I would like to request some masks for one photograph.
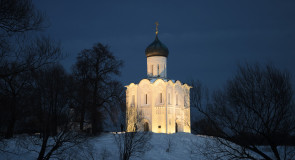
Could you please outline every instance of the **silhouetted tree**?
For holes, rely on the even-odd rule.
[[[191,80],[190,79],[189,84],[192,88],[191,87],[190,91],[191,115],[191,129],[193,133],[200,134],[211,135],[212,133],[210,127],[211,126],[205,126],[210,124],[211,123],[206,123],[206,125],[203,125],[205,120],[203,115],[198,112],[199,109],[205,109],[209,104],[210,106],[209,99],[209,93],[208,88],[203,85],[199,80]],[[197,109],[197,112],[193,112],[194,109]],[[216,134],[215,132],[214,135]]]
[[[36,140],[36,136],[31,138],[36,141],[40,148],[38,159],[40,160],[45,159],[49,159],[53,155],[60,154],[63,150],[71,148],[71,146],[75,145],[81,142],[82,134],[79,134],[72,130],[72,124],[71,120],[73,115],[70,114],[70,108],[69,104],[71,96],[72,90],[72,84],[69,75],[67,75],[62,66],[58,65],[53,65],[39,71],[35,73],[35,88],[37,105],[34,112],[38,120],[40,135],[40,139]]]
[[[283,72],[269,65],[263,68],[257,65],[247,65],[243,67],[239,67],[239,71],[233,79],[229,80],[224,90],[218,91],[213,95],[213,104],[206,107],[208,108],[198,108],[206,117],[209,122],[217,129],[222,129],[217,138],[219,144],[215,144],[215,152],[219,156],[224,156],[226,155],[232,159],[240,159],[242,158],[255,159],[260,156],[262,159],[290,159],[294,158],[294,147],[288,146],[287,147],[286,142],[277,141],[279,137],[283,137],[294,136],[295,126],[295,119],[294,115],[295,107],[293,102],[293,93],[290,81],[290,77],[288,72]],[[267,154],[263,148],[257,146],[262,144],[270,150],[273,155]],[[225,139],[232,142],[228,142],[223,139]],[[254,156],[253,152],[258,156]]]
[[[2,75],[0,78],[0,85],[1,83],[0,92],[0,96],[2,97],[0,102],[1,106],[0,109],[2,114],[5,114],[3,118],[6,117],[5,121],[1,121],[1,126],[7,126],[7,130],[5,136],[7,139],[13,136],[14,129],[16,121],[21,118],[21,112],[24,108],[28,108],[23,106],[26,102],[22,101],[22,97],[30,95],[31,90],[26,88],[31,87],[32,79],[32,71],[48,64],[53,63],[59,58],[61,54],[60,50],[60,46],[51,40],[47,38],[39,38],[33,43],[31,43],[25,50],[21,50],[25,53],[20,53],[15,60],[8,62],[3,66],[2,65],[0,71]]]
[[[220,128],[216,128],[216,126],[213,126],[213,125],[210,121],[205,118],[203,118],[199,120],[194,122],[192,126],[192,127],[197,134],[212,136],[220,136],[221,129]]]
[[[25,71],[29,70],[36,67],[42,63],[39,62],[43,60],[47,55],[41,55],[45,52],[38,53],[34,53],[34,57],[32,52],[27,52],[39,44],[34,45],[27,43],[32,40],[29,39],[32,37],[25,34],[29,31],[34,31],[41,30],[44,26],[44,15],[34,7],[31,0],[0,0],[0,78],[6,77],[12,74],[16,74]],[[27,45],[32,45],[31,47],[27,48]],[[32,43],[38,43],[38,40]],[[40,61],[39,58],[43,58]],[[14,65],[13,67],[10,65]]]
[[[73,67],[73,72],[72,74],[74,79],[75,89],[73,96],[73,100],[72,102],[73,106],[71,106],[75,109],[75,113],[76,117],[74,120],[79,122],[79,127],[81,132],[82,131],[84,130],[85,117],[86,111],[91,102],[91,98],[90,97],[91,93],[90,84],[88,77],[89,73],[88,66],[86,61],[77,61],[75,65]]]
[[[90,114],[90,119],[92,127],[92,133],[96,134],[101,131],[102,127],[103,111],[110,112],[110,107],[113,106],[112,104],[122,92],[118,88],[120,83],[113,80],[111,76],[120,74],[120,67],[122,66],[123,62],[119,60],[109,51],[109,47],[99,43],[94,45],[92,49],[86,49],[80,52],[77,58],[77,62],[74,67],[73,72],[75,77],[79,84],[79,92],[81,92],[76,95],[79,95],[86,93],[87,96],[82,96],[79,103],[78,102],[79,107],[78,108],[84,112],[84,107],[86,107]],[[81,124],[84,120],[82,114],[81,116]]]
[[[134,130],[131,132],[124,132],[116,134],[114,134],[115,141],[119,150],[120,158],[120,160],[128,160],[133,157],[139,157],[143,155],[146,151],[150,150],[150,145],[149,141],[151,137],[152,136],[150,132],[144,131],[144,124],[142,124],[142,118],[141,113],[137,113],[136,108],[132,110],[128,110],[128,112],[126,112],[126,121],[128,121],[126,128],[131,128]],[[123,123],[125,122],[120,122]]]
[[[23,73],[15,75],[11,75],[2,79],[0,79],[0,94],[3,99],[0,101],[1,107],[1,117],[3,121],[2,121],[1,125],[2,127],[6,126],[5,138],[11,138],[13,135],[15,127],[16,121],[20,119],[21,114],[20,114],[23,109],[25,102],[24,104],[25,95],[30,87],[31,78],[29,74],[27,73]]]
[[[75,132],[71,130],[72,126],[70,108],[73,89],[73,80],[64,70],[62,66],[56,64],[61,57],[61,52],[60,45],[49,38],[40,36],[34,39],[31,31],[38,31],[44,29],[44,15],[34,7],[31,0],[0,0],[0,114],[1,118],[0,127],[1,132],[0,139],[2,138],[2,132],[4,129],[6,138],[12,137],[16,130],[22,133],[40,133],[40,137],[35,135],[27,135],[26,138],[30,139],[33,144],[27,146],[30,151],[35,151],[39,153],[38,159],[49,159],[54,155],[61,154],[65,150],[70,148],[78,143],[82,142],[83,135]],[[0,141],[2,145],[0,150],[6,152],[4,141]],[[39,147],[30,148],[35,144]]]
[[[19,43],[14,46],[16,50],[10,51],[8,56],[2,57],[0,67],[0,78],[4,78],[9,76],[18,74],[22,72],[31,71],[35,69],[37,69],[50,63],[54,63],[55,62],[61,58],[61,53],[60,44],[52,40],[48,37],[39,37],[32,40],[25,40],[29,41],[24,43]]]
[[[11,34],[18,32],[24,32],[32,30],[39,30],[43,28],[44,22],[44,15],[40,11],[36,10],[31,0],[0,0],[0,24],[1,32],[0,36],[3,36]]]

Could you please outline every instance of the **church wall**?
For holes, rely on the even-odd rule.
[[[150,81],[146,79],[144,79],[139,83],[138,92],[138,102],[139,100],[138,107],[138,114],[139,112],[142,116],[143,115],[139,121],[145,120],[147,122],[148,120],[149,125],[149,129],[151,129],[153,127],[152,122],[152,115],[153,94],[152,86],[150,85]],[[144,124],[140,124],[138,125],[142,125]]]
[[[174,133],[175,131],[175,107],[173,103],[174,97],[174,91],[173,93],[174,89],[173,84],[170,80],[167,84],[167,92],[166,96],[167,96],[168,118],[168,133]]]
[[[180,81],[177,81],[174,88],[175,96],[175,102],[174,100],[175,108],[175,121],[177,124],[178,128],[178,132],[183,132],[183,109],[182,111],[183,107],[183,98],[181,98],[185,95],[183,95],[183,91],[180,83],[177,83]]]
[[[127,86],[126,95],[126,100],[127,110],[131,110],[135,114],[139,113],[140,115],[136,117],[138,119],[133,121],[129,121],[126,123],[135,123],[137,120],[139,130],[144,130],[143,125],[145,122],[149,124],[149,130],[153,132],[160,133],[176,133],[176,122],[178,127],[178,132],[190,132],[190,113],[189,92],[190,86],[186,85],[182,85],[178,80],[174,84],[171,80],[167,82],[161,79],[157,79],[154,83],[147,79],[143,79],[138,85],[133,84],[133,83]],[[135,102],[134,106],[132,100],[133,102],[132,96],[135,96]],[[126,131],[131,131],[133,125],[129,125],[132,126]],[[160,93],[162,93],[162,103],[160,97]],[[146,100],[146,94],[148,99]]]
[[[184,86],[183,84],[185,96],[183,97],[185,98],[184,101],[184,132],[189,132],[190,134],[191,130],[190,115],[190,93],[189,89],[190,89],[188,85],[185,84]]]
[[[138,105],[137,98],[137,85],[136,85],[132,83],[132,84],[129,85],[126,91],[126,108],[127,106],[126,113],[126,130],[129,132],[131,132],[135,130],[135,128],[134,124],[136,123],[137,119],[137,113],[136,115],[137,109],[137,103]]]
[[[164,81],[160,79],[158,80],[157,80],[152,84],[153,88],[154,97],[153,95],[154,102],[153,105],[153,111],[154,115],[152,120],[153,126],[153,131],[157,132],[158,133],[166,133],[166,94],[166,85]],[[160,93],[161,95],[162,93],[162,99],[161,97]]]

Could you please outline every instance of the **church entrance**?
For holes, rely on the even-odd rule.
[[[145,122],[144,125],[144,131],[147,131],[145,132],[149,131],[149,126],[148,122]]]
[[[175,133],[179,132],[178,131],[178,125],[179,124],[175,123]]]

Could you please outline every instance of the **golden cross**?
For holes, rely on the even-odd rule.
[[[158,35],[158,27],[159,23],[157,22],[155,22],[156,26],[156,35]]]

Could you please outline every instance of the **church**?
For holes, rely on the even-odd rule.
[[[132,83],[126,86],[126,132],[141,131],[149,131],[157,133],[162,133],[191,132],[190,117],[190,86],[186,84],[182,84],[179,80],[172,80],[167,78],[167,61],[169,53],[168,48],[158,39],[158,23],[156,23],[156,36],[154,41],[146,48],[145,53],[147,60],[147,78],[141,80],[138,84]]]

